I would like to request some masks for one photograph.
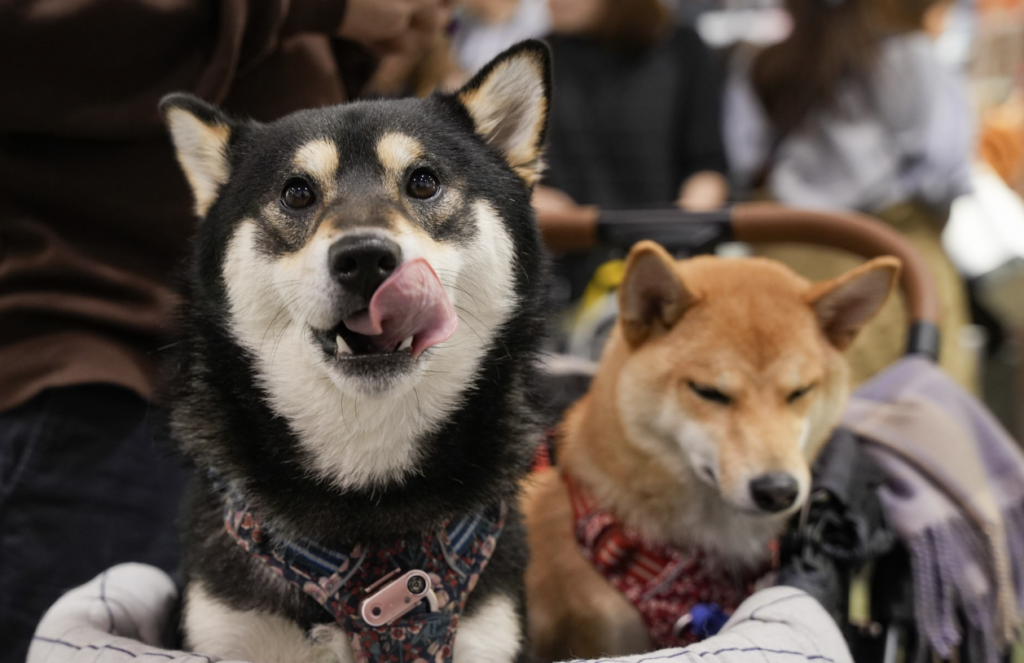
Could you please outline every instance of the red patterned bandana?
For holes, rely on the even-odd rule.
[[[702,551],[646,542],[638,533],[621,524],[615,516],[601,509],[585,489],[563,473],[574,512],[576,538],[583,554],[609,582],[629,599],[640,613],[655,647],[659,649],[691,644],[717,632],[740,603],[753,592],[755,581],[770,570],[770,566],[739,576],[725,569]]]

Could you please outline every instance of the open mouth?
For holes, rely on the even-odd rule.
[[[383,359],[396,359],[403,358],[412,361],[413,336],[383,347],[379,345],[373,337],[350,330],[343,322],[328,330],[313,330],[313,336],[327,357],[340,362],[364,359],[378,360]]]
[[[423,258],[402,263],[377,289],[366,308],[346,313],[334,327],[326,330],[312,330],[313,340],[319,344],[326,356],[349,373],[372,379],[379,379],[411,369],[424,352],[451,337],[458,325],[457,315],[436,274]]]

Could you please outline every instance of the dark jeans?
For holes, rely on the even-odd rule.
[[[173,453],[167,440],[167,415],[127,389],[108,385],[84,385],[46,391],[21,407],[0,414],[0,663],[23,662],[36,624],[44,612],[62,593],[85,582],[112,565],[129,561],[149,563],[173,573],[178,565],[178,539],[175,524],[181,492],[189,470]]]

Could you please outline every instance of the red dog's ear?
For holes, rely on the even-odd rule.
[[[814,284],[806,296],[806,300],[813,309],[824,333],[831,344],[840,350],[844,350],[852,343],[863,326],[872,319],[885,302],[894,287],[901,268],[901,262],[896,257],[887,256],[874,259],[831,280]]]
[[[619,314],[626,342],[635,347],[648,339],[652,333],[669,329],[681,318],[686,309],[696,303],[696,298],[689,292],[675,268],[675,260],[662,247],[654,242],[645,240],[635,245],[627,258],[624,278],[619,290]]]

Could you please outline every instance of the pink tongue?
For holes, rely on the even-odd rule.
[[[390,349],[411,336],[413,337],[412,356],[416,357],[426,349],[450,338],[457,329],[458,319],[455,311],[434,271],[424,259],[417,259],[402,264],[378,288],[371,299],[368,310],[344,319],[344,323],[349,330],[371,337],[372,342],[380,349]]]

